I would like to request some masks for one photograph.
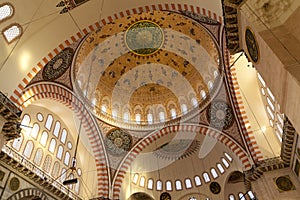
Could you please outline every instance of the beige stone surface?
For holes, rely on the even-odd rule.
[[[288,168],[283,168],[285,169],[276,170],[269,172],[265,172],[263,176],[259,179],[256,181],[252,182],[252,187],[256,194],[258,199],[269,200],[296,200],[300,199],[300,192],[299,187],[300,189],[300,183],[298,182],[296,177],[292,171]],[[288,175],[293,183],[295,187],[295,190],[293,190],[285,192],[281,192],[278,190],[276,185],[274,179],[280,176],[286,176],[284,175]]]

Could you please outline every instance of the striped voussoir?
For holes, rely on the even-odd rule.
[[[108,197],[109,193],[108,189],[109,184],[108,169],[106,159],[106,155],[104,152],[103,146],[102,139],[99,133],[100,131],[93,117],[90,112],[86,109],[81,101],[76,97],[74,93],[68,89],[63,86],[53,83],[40,83],[32,85],[24,90],[22,95],[17,102],[19,106],[23,109],[29,105],[33,102],[40,99],[52,99],[59,102],[63,104],[73,111],[78,117],[82,122],[82,126],[87,134],[87,136],[92,147],[95,159],[97,172],[98,182],[98,195],[101,196]]]
[[[159,4],[146,6],[142,6],[137,8],[133,8],[130,10],[122,11],[118,13],[113,14],[104,19],[100,20],[100,21],[88,26],[81,31],[71,36],[57,47],[52,50],[48,55],[41,59],[41,61],[34,66],[22,80],[14,91],[10,98],[13,102],[17,102],[18,99],[22,96],[22,92],[25,87],[42,68],[54,57],[60,52],[67,47],[71,46],[75,42],[82,38],[89,33],[94,31],[114,20],[127,16],[143,12],[149,12],[157,10],[163,10],[178,11],[185,10],[204,15],[209,17],[222,23],[222,17],[217,15],[209,10],[196,6],[184,4],[178,4],[170,3],[168,4]]]
[[[7,199],[7,200],[11,200],[28,199],[25,197],[30,197],[30,199],[33,197],[40,197],[38,198],[42,200],[46,200],[48,199],[46,195],[41,191],[35,188],[26,188],[28,189],[24,189],[17,192],[12,195],[8,198]]]
[[[249,158],[246,151],[233,139],[229,136],[223,133],[209,127],[197,125],[186,125],[177,125],[166,127],[158,131],[153,133],[147,137],[141,140],[135,147],[126,157],[122,163],[113,182],[113,199],[120,199],[121,186],[126,174],[130,168],[131,164],[138,155],[149,145],[158,139],[167,135],[174,132],[180,131],[186,133],[195,133],[205,135],[215,139],[223,144],[238,158],[241,165],[245,171],[251,169],[251,164]]]
[[[67,47],[71,46],[75,42],[82,38],[87,34],[100,28],[110,22],[116,19],[143,12],[149,12],[157,10],[162,10],[179,11],[184,10],[207,16],[222,23],[222,17],[204,8],[192,5],[182,4],[167,3],[165,4],[158,4],[134,8],[116,13],[91,25],[71,36],[57,47],[50,52],[35,66],[32,69],[22,80],[9,98],[15,103],[23,107],[27,106],[31,102],[38,99],[49,98],[56,99],[71,108],[76,108],[75,111],[78,114],[77,108],[82,108],[82,104],[73,104],[79,100],[71,93],[62,87],[49,84],[41,84],[30,88],[23,91],[24,89],[37,73],[54,57]],[[89,138],[92,145],[93,143],[93,150],[96,156],[96,161],[98,176],[98,196],[108,197],[108,180],[106,160],[103,154],[102,145],[96,144],[98,140],[97,132],[95,126],[91,127],[89,133]],[[57,92],[50,91],[52,90]],[[62,93],[55,93],[60,92]]]
[[[238,82],[237,79],[235,66],[230,68],[228,67],[235,61],[231,59],[230,58],[228,51],[226,49],[225,53],[226,51],[225,59],[227,59],[226,65],[228,70],[226,70],[226,74],[228,79],[228,85],[233,98],[233,102],[237,115],[237,117],[241,125],[242,131],[244,137],[250,152],[254,160],[254,162],[257,162],[263,159],[263,157],[254,136],[254,132],[251,130],[251,126],[246,126],[247,123],[249,123],[248,119],[242,99],[242,97]]]

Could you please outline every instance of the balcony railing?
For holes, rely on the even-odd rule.
[[[12,113],[18,117],[20,117],[21,113],[21,110],[13,103],[12,103],[10,99],[5,96],[1,91],[0,94],[0,103],[2,104]]]
[[[81,200],[81,198],[72,191],[55,179],[39,168],[34,164],[28,160],[23,156],[18,153],[18,152],[11,148],[6,145],[4,145],[2,149],[3,152],[5,153],[14,160],[18,162],[18,163],[22,165],[27,169],[34,173],[38,176],[45,182],[50,185],[62,192],[71,199],[76,200]],[[45,184],[44,184],[42,185],[47,185]]]

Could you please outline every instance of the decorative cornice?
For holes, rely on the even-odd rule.
[[[34,186],[40,187],[40,189],[47,190],[52,194],[56,195],[59,199],[72,200],[81,200],[81,198],[80,198],[71,191],[48,175],[29,161],[9,147],[5,146],[0,153],[0,160],[10,167],[11,167],[37,184]]]
[[[238,16],[238,11],[240,7],[245,1],[246,0],[222,0],[223,10],[225,29],[226,29],[227,47],[231,54],[235,54],[241,50],[239,35]]]
[[[256,162],[256,166],[249,170],[244,172],[245,176],[245,181],[244,179],[245,186],[247,190],[251,190],[251,182],[254,181],[255,181],[260,178],[263,174],[265,172],[271,171],[279,169],[285,168],[285,165],[283,160],[279,157],[275,157],[273,158],[267,159],[260,161],[257,164]]]
[[[287,117],[285,117],[283,130],[282,141],[281,155],[280,155],[286,167],[290,166],[292,158],[293,147],[296,140],[295,141],[295,137],[297,134],[295,129]]]
[[[0,116],[2,116],[6,121],[4,125],[0,134],[3,134],[6,141],[8,141],[19,137],[20,135],[21,130],[20,125],[20,120],[21,110],[16,107],[1,91],[0,94]]]

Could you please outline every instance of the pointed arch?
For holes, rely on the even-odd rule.
[[[149,145],[154,142],[159,138],[163,137],[171,133],[179,131],[183,131],[187,133],[191,132],[204,135],[215,139],[224,145],[231,150],[234,155],[239,159],[239,162],[245,171],[251,168],[252,161],[250,157],[247,153],[236,141],[226,134],[219,131],[203,125],[180,124],[182,125],[177,125],[165,127],[158,131],[153,132],[143,139],[138,142],[135,146],[125,158],[119,168],[113,181],[113,196],[116,200],[120,198],[120,193],[123,180],[124,177],[134,160],[143,150],[145,148]]]
[[[109,171],[109,164],[107,160],[107,156],[103,148],[104,144],[100,133],[100,130],[95,120],[89,111],[84,107],[82,102],[78,99],[74,93],[67,88],[63,86],[59,85],[55,83],[45,83],[41,82],[41,83],[34,84],[24,89],[23,94],[20,98],[19,101],[21,108],[23,109],[30,105],[33,102],[42,99],[51,99],[61,103],[68,107],[70,109],[74,111],[78,117],[82,118],[84,128],[92,147],[96,162],[98,182],[97,186],[98,190],[98,195],[100,196],[109,197],[109,184],[110,180]]]

